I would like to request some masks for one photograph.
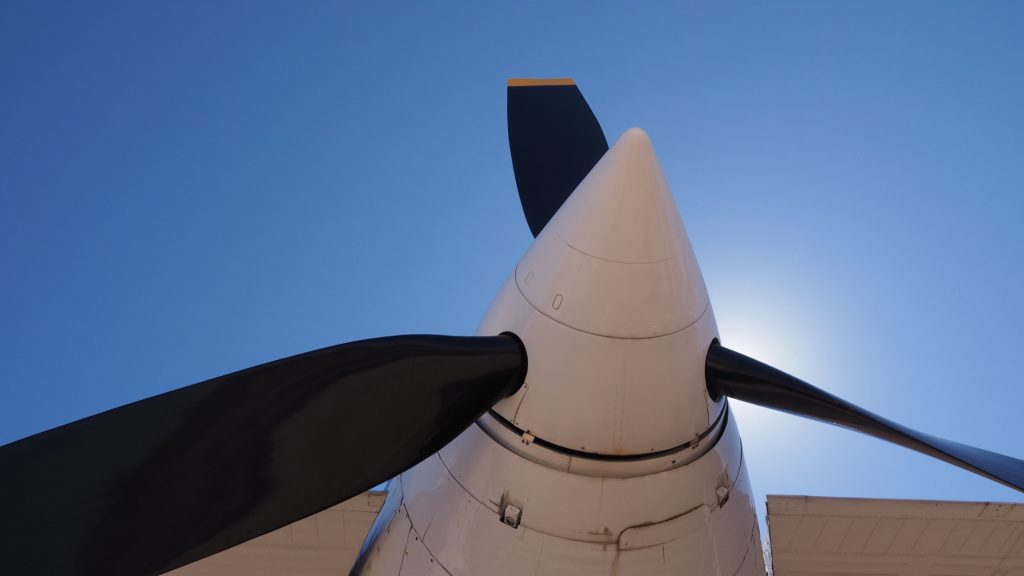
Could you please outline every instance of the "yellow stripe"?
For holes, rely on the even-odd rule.
[[[574,85],[574,81],[570,78],[543,78],[539,79],[523,78],[510,78],[507,85],[510,87],[548,86],[570,86]]]

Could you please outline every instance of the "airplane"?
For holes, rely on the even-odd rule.
[[[576,85],[569,79],[508,81],[509,142],[521,204],[535,240],[502,287],[474,336],[407,335],[351,342],[264,364],[113,409],[0,447],[0,487],[5,495],[2,538],[5,566],[15,574],[152,574],[169,572],[329,509],[390,479],[388,493],[351,570],[356,575],[455,574],[765,574],[762,541],[731,398],[852,429],[936,458],[1024,492],[1024,461],[925,434],[883,418],[723,345],[697,260],[648,135],[630,128],[611,145]],[[1011,510],[985,508],[977,513],[1024,524]],[[823,503],[779,503],[803,514]],[[883,503],[843,503],[853,514]]]

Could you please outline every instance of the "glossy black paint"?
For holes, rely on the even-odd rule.
[[[536,237],[566,199],[608,149],[608,145],[599,123],[576,85],[540,85],[536,86],[509,86],[507,96],[507,117],[510,149],[515,176],[523,210],[532,233]]]
[[[496,402],[517,390],[525,378],[526,355],[516,336],[458,337],[419,335],[359,341],[291,357],[196,384],[109,411],[0,447],[0,563],[5,574],[77,574],[134,575],[164,572],[225,549],[329,507],[397,475],[443,447]]]
[[[894,443],[960,467],[1020,491],[1024,492],[1024,461],[1000,454],[936,437],[913,430],[861,408],[761,362],[726,348],[716,342],[707,350],[706,375],[708,389],[714,399],[723,395],[743,401],[838,425]]]

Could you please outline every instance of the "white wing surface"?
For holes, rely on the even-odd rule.
[[[846,575],[937,576],[1024,576],[1024,504],[944,501],[861,499],[769,495],[767,505],[774,576]]]
[[[369,491],[319,513],[247,542],[168,573],[172,576],[336,576],[349,573],[364,539],[386,498],[387,491]]]

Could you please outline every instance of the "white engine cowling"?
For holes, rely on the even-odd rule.
[[[646,133],[632,128],[608,151],[549,222],[501,290],[481,324],[479,334],[516,333],[524,343],[530,360],[525,384],[443,450],[393,481],[387,505],[370,534],[354,573],[364,575],[449,574],[461,576],[503,574],[724,574],[764,574],[757,524],[737,431],[723,401],[709,398],[704,375],[705,354],[718,332],[702,277],[679,214]]]

